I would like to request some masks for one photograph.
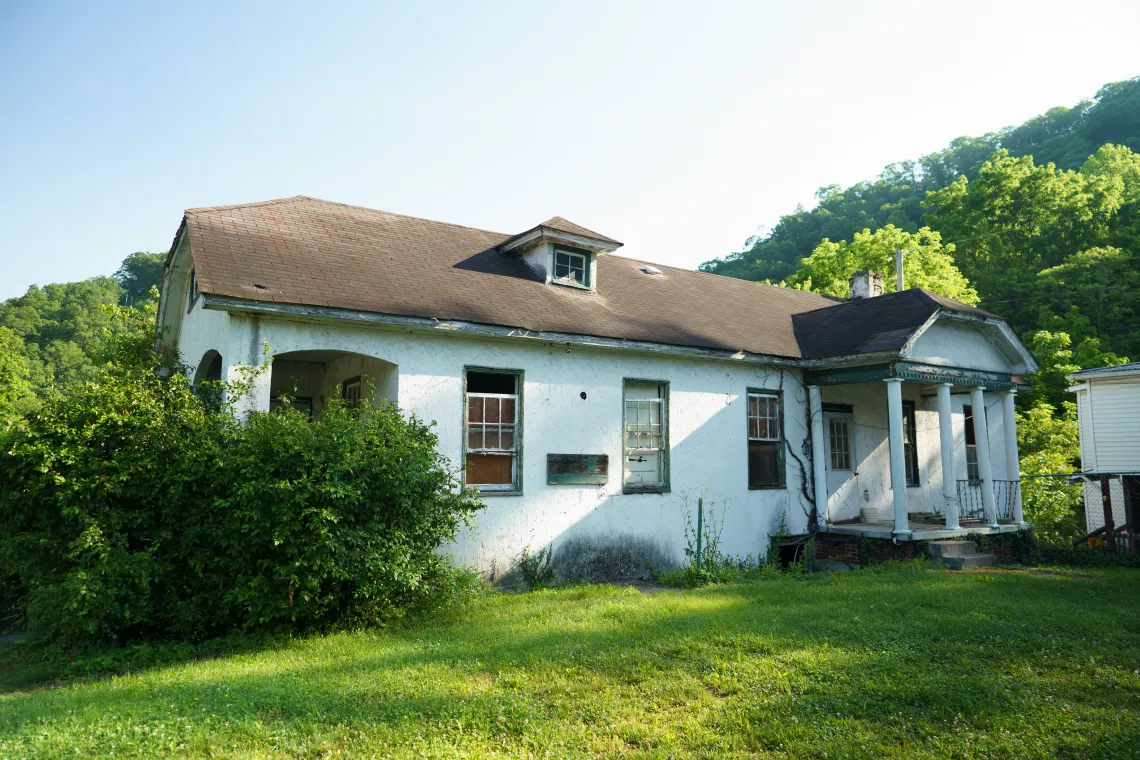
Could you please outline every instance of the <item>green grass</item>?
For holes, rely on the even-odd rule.
[[[1052,574],[1021,572],[951,573],[911,564],[804,578],[778,576],[737,585],[650,594],[612,587],[580,587],[517,595],[494,595],[459,621],[399,631],[340,634],[291,641],[252,653],[164,666],[136,673],[0,693],[0,757],[220,757],[263,758],[398,757],[786,757],[1123,758],[1140,756],[1140,571],[1102,570]]]

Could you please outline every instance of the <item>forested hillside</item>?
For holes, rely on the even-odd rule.
[[[137,252],[129,255],[113,276],[96,277],[82,281],[29,287],[25,295],[0,302],[0,423],[8,413],[25,411],[35,405],[37,396],[52,388],[64,388],[73,383],[94,378],[96,362],[100,361],[109,336],[126,328],[114,311],[115,305],[129,305],[143,308],[152,307],[150,289],[160,283],[165,254]]]
[[[942,189],[961,177],[976,178],[983,164],[1000,148],[1016,157],[1033,156],[1037,165],[1053,163],[1058,170],[1077,170],[1100,146],[1111,142],[1140,152],[1140,77],[1104,86],[1092,100],[1085,100],[1071,108],[1057,107],[1021,125],[974,137],[959,137],[945,149],[914,160],[901,161],[886,167],[877,179],[860,182],[845,189],[835,185],[821,187],[816,194],[818,205],[809,211],[801,208],[783,217],[767,234],[747,240],[745,250],[700,265],[702,271],[753,280],[782,281],[799,268],[799,263],[825,238],[835,241],[850,239],[855,232],[892,225],[908,231],[917,231],[930,209],[923,205],[927,192]]]

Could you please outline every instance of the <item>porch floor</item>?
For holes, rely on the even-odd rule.
[[[944,524],[917,519],[913,515],[909,522],[910,535],[907,541],[929,541],[964,537],[969,534],[993,535],[1017,532],[1029,527],[1015,524],[1001,524],[995,527],[990,527],[978,522],[964,522],[959,529],[947,529]],[[873,522],[855,521],[820,526],[820,532],[842,535],[863,536],[868,538],[893,539],[894,521],[877,521]]]

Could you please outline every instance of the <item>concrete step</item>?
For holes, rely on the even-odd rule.
[[[959,540],[942,540],[928,543],[928,551],[931,556],[936,558],[959,557],[969,555],[977,554],[977,547],[973,541]]]
[[[986,567],[994,565],[996,560],[995,556],[991,554],[965,554],[967,555],[942,557],[937,560],[941,565],[949,569],[958,570],[967,568]]]

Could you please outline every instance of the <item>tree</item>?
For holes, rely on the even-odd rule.
[[[126,305],[133,305],[149,298],[151,287],[161,287],[164,266],[167,253],[135,252],[128,255],[114,275],[121,288],[121,302]]]
[[[23,341],[8,328],[0,327],[0,424],[25,413],[35,406],[35,397],[31,380],[31,366],[23,351]]]
[[[1064,401],[1060,415],[1050,404],[1041,401],[1017,416],[1022,495],[1025,519],[1032,524],[1038,538],[1048,543],[1065,543],[1083,533],[1083,493],[1080,486],[1069,485],[1063,478],[1027,478],[1023,476],[1070,473],[1080,470],[1078,429],[1075,403]]]
[[[925,227],[914,234],[888,225],[872,233],[869,229],[855,234],[852,242],[841,241],[837,243],[824,239],[786,282],[789,286],[842,297],[847,297],[849,277],[856,271],[869,270],[887,274],[885,284],[887,292],[896,291],[895,267],[896,251],[904,250],[904,278],[906,287],[921,287],[968,304],[977,303],[977,294],[953,263],[953,246],[942,246],[940,234]]]

